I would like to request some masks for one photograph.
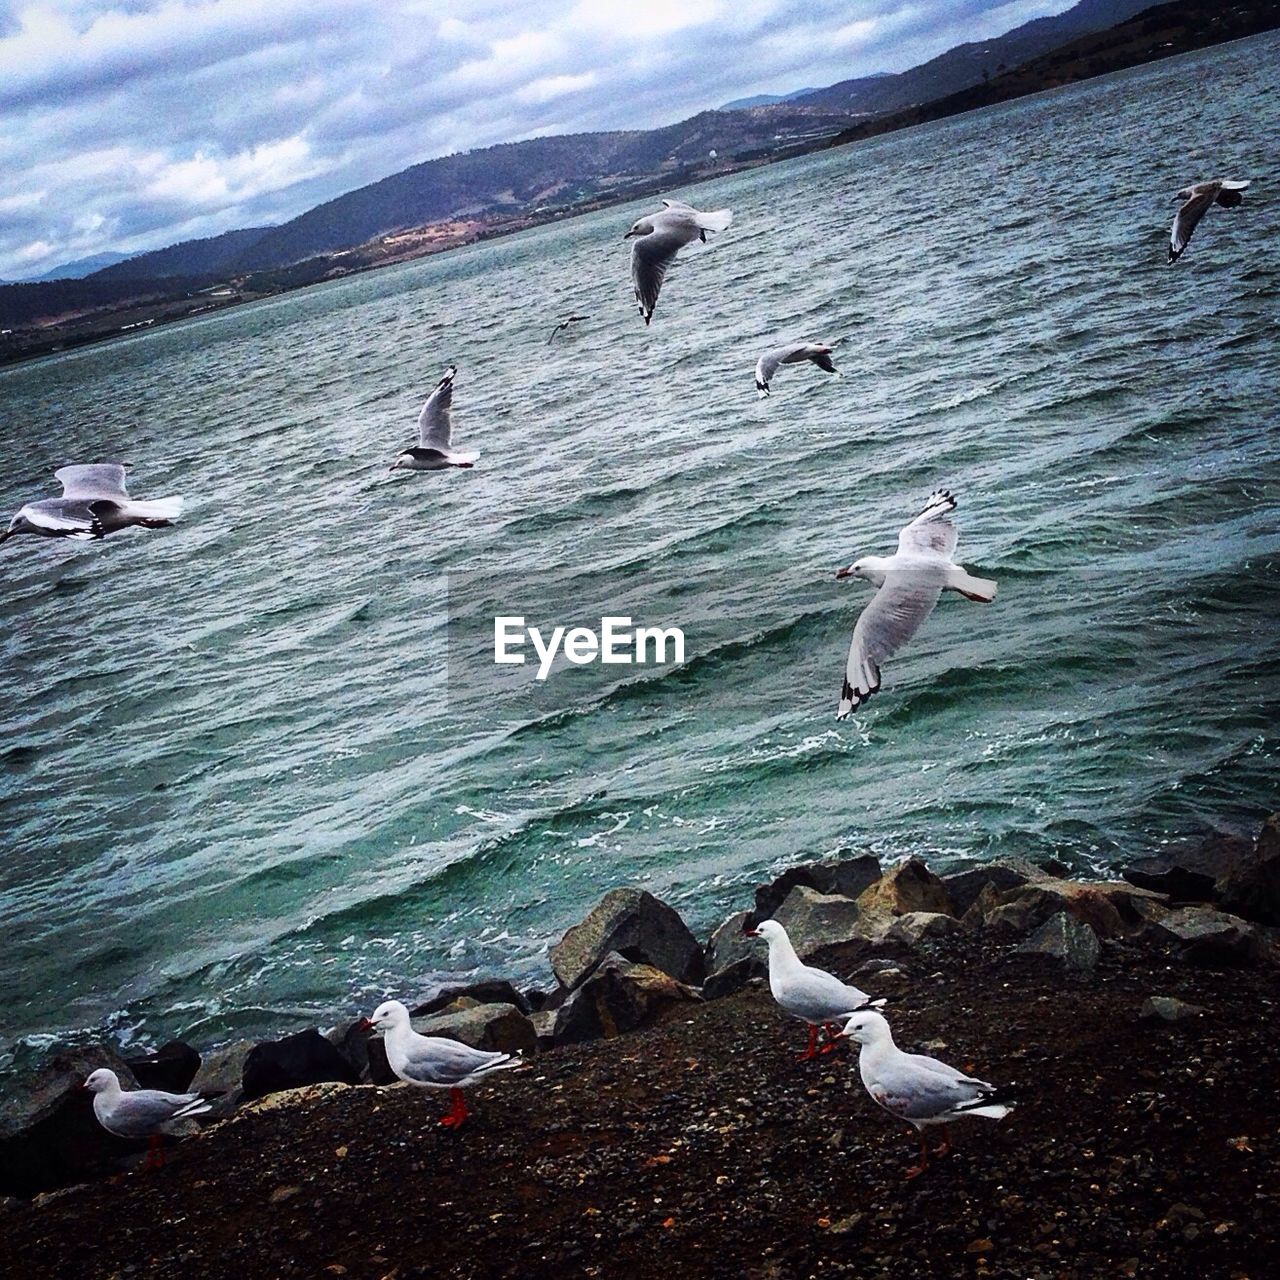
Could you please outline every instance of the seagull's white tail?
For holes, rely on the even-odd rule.
[[[127,517],[140,521],[160,521],[169,522],[177,519],[182,511],[184,500],[180,496],[151,501],[130,501],[123,512]]]
[[[733,216],[732,212],[727,209],[717,211],[707,212],[699,212],[696,220],[698,227],[702,230],[708,230],[718,232],[726,230],[731,224]]]
[[[993,580],[981,579],[968,574],[965,570],[957,566],[952,569],[948,575],[946,584],[948,588],[954,590],[976,602],[989,603],[996,598],[998,584]]]
[[[981,1116],[998,1120],[1003,1118],[1009,1114],[1012,1108],[1008,1105],[995,1103],[984,1106],[956,1108],[958,1113],[967,1116]]]

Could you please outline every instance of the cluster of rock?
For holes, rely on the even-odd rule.
[[[1280,961],[1280,819],[1277,814],[1247,848],[1235,840],[1145,859],[1124,870],[1124,880],[1075,880],[1056,873],[1065,869],[1017,860],[981,865],[941,878],[916,858],[884,870],[869,854],[796,867],[756,890],[754,906],[729,916],[702,945],[674,909],[637,887],[612,890],[550,950],[554,991],[521,991],[505,979],[441,988],[411,1010],[415,1030],[485,1048],[529,1055],[560,1045],[609,1038],[687,1011],[691,1002],[719,998],[763,977],[766,951],[744,931],[769,916],[784,924],[798,953],[807,959],[826,946],[853,944],[852,962],[887,987],[897,973],[895,962],[917,950],[943,948],[954,935],[977,936],[1006,952],[1012,963],[1050,964],[1074,980],[1086,980],[1106,948],[1136,943],[1165,946],[1189,961],[1222,966]],[[77,1089],[91,1069],[109,1065],[130,1086],[196,1091],[217,1099],[209,1121],[223,1119],[240,1106],[288,1090],[317,1084],[393,1084],[381,1042],[352,1019],[324,1033],[314,1027],[267,1043],[239,1042],[204,1056],[176,1041],[146,1058],[125,1061],[106,1047],[57,1057],[18,1109],[0,1118],[0,1194],[25,1196],[81,1180],[135,1149],[106,1133],[94,1122],[88,1097]],[[1155,997],[1143,1016],[1172,1019],[1195,1007]]]

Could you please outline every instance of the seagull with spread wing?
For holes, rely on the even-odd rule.
[[[755,371],[755,383],[760,399],[770,395],[770,382],[780,365],[809,362],[828,373],[834,374],[838,372],[831,359],[832,347],[828,345],[802,342],[785,345],[768,351],[759,358]]]
[[[897,553],[888,557],[865,556],[837,572],[836,578],[858,577],[876,585],[878,592],[861,614],[854,629],[836,718],[844,719],[881,686],[880,664],[910,640],[934,609],[943,590],[953,590],[973,601],[987,603],[995,599],[997,582],[971,576],[952,560],[959,534],[950,516],[958,504],[947,490],[934,491],[922,512],[900,532]]]
[[[1187,247],[1200,220],[1213,203],[1229,208],[1238,207],[1243,201],[1243,191],[1250,185],[1249,181],[1218,179],[1195,184],[1180,191],[1175,198],[1184,201],[1177,212],[1172,226],[1168,260],[1170,264],[1178,260]]]
[[[666,273],[679,250],[696,239],[706,243],[706,233],[723,231],[731,224],[733,214],[727,209],[709,212],[700,211],[681,201],[663,200],[663,210],[638,220],[622,238],[633,239],[631,267],[636,300],[646,325],[650,323]]]
[[[181,496],[143,502],[133,499],[126,492],[126,467],[116,462],[64,466],[53,474],[63,487],[62,497],[26,503],[13,517],[7,529],[0,533],[0,542],[22,533],[79,540],[101,539],[109,533],[132,526],[155,528],[170,526],[178,517],[184,504]]]
[[[452,467],[471,468],[479,457],[479,453],[455,451],[452,447],[451,407],[456,366],[448,366],[444,375],[423,406],[418,419],[419,445],[403,450],[388,470],[438,471]]]
[[[566,330],[573,324],[587,320],[591,318],[589,315],[582,315],[574,313],[568,316],[557,324],[552,330],[547,342],[548,346],[554,340],[559,333]]]

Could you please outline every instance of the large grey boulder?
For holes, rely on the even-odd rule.
[[[920,859],[911,858],[889,870],[860,894],[857,900],[860,908],[866,916],[894,917],[913,912],[955,913],[943,882]]]
[[[1048,878],[1043,870],[1026,860],[1018,859],[979,865],[941,877],[955,916],[963,917],[975,903],[986,886],[990,885],[995,893],[1003,893],[1032,881]]]
[[[633,962],[651,966],[689,985],[699,985],[705,974],[702,948],[676,911],[646,891],[629,886],[608,892],[580,924],[571,927],[549,953],[552,968],[562,985],[570,991],[575,988],[613,951]]]
[[[1280,814],[1273,814],[1265,822],[1248,858],[1238,861],[1218,883],[1219,903],[1222,909],[1250,920],[1274,926],[1280,925]]]
[[[459,1041],[475,1048],[499,1052],[532,1054],[537,1048],[538,1033],[532,1021],[514,1005],[505,1003],[491,1003],[464,1007],[452,1012],[446,1012],[412,1020],[413,1029],[424,1035],[445,1037]]]
[[[826,896],[841,896],[855,899],[882,875],[879,860],[870,854],[832,861],[804,864],[790,868],[769,884],[757,887],[755,891],[755,908],[751,918],[753,923],[774,916],[793,889],[804,886]]]
[[[1190,906],[1173,910],[1152,925],[1152,932],[1178,946],[1182,957],[1193,962],[1211,965],[1249,964],[1264,958],[1270,949],[1261,929],[1239,917],[1204,906]]]
[[[697,992],[656,967],[635,963],[616,953],[605,957],[578,989],[574,991],[556,1012],[554,1039],[557,1044],[575,1043],[602,1038],[610,1038],[652,1023],[671,1010],[700,999]]]
[[[704,949],[706,973],[711,974],[742,960],[762,959],[766,953],[764,945],[760,940],[749,937],[746,932],[749,924],[755,923],[752,913],[744,910],[729,916],[714,930]]]
[[[794,887],[774,914],[774,919],[785,928],[795,950],[802,958],[811,955],[822,947],[868,937],[878,940],[887,926],[876,916],[873,928],[868,930],[866,916],[855,900],[839,895],[826,895],[804,885]]]
[[[19,1097],[0,1110],[0,1194],[28,1198],[40,1192],[76,1183],[109,1169],[113,1161],[142,1148],[139,1144],[109,1135],[97,1121],[92,1108],[92,1095],[80,1088],[89,1073],[103,1066],[116,1072],[124,1089],[136,1088],[136,1081],[124,1060],[110,1048],[96,1046],[60,1052]]]
[[[953,916],[937,912],[910,912],[896,918],[889,927],[884,936],[886,942],[912,947],[924,942],[937,941],[962,931],[962,923]]]
[[[308,1085],[333,1082],[354,1085],[360,1083],[360,1075],[349,1061],[314,1027],[273,1041],[259,1042],[249,1053],[244,1061],[241,1085],[244,1099],[249,1100]]]
[[[1029,938],[1019,945],[1014,952],[1015,956],[1050,962],[1066,972],[1080,974],[1090,972],[1096,965],[1101,949],[1099,939],[1091,927],[1064,911],[1050,918]]]

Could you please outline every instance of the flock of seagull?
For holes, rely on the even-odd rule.
[[[943,1140],[935,1156],[950,1152],[949,1122],[969,1117],[1004,1118],[1013,1104],[1000,1090],[933,1057],[903,1052],[894,1042],[889,1024],[879,1009],[886,1004],[819,968],[801,962],[782,924],[767,918],[745,933],[767,942],[769,987],[776,1003],[787,1013],[809,1024],[809,1042],[799,1062],[833,1052],[844,1039],[859,1044],[859,1075],[868,1095],[884,1110],[914,1127],[920,1138],[920,1163],[905,1171],[910,1179],[928,1168],[930,1154],[924,1130],[940,1126]],[[383,1033],[387,1062],[397,1078],[415,1087],[449,1091],[451,1104],[438,1123],[449,1128],[459,1128],[469,1116],[463,1090],[497,1073],[528,1065],[518,1054],[477,1049],[450,1038],[420,1034],[413,1029],[410,1012],[402,1001],[391,999],[356,1024],[359,1031]],[[83,1084],[94,1096],[94,1116],[106,1131],[127,1139],[149,1139],[148,1167],[163,1163],[162,1135],[179,1136],[189,1131],[193,1118],[211,1109],[199,1094],[143,1089],[124,1091],[115,1072],[98,1068]],[[827,1038],[819,1047],[819,1027]]]
[[[770,991],[781,1009],[809,1024],[810,1036],[802,1061],[833,1050],[844,1038],[858,1043],[861,1082],[877,1104],[919,1131],[921,1160],[907,1175],[922,1173],[930,1160],[925,1128],[942,1126],[941,1155],[950,1149],[947,1123],[965,1117],[1004,1118],[1011,1106],[995,1087],[934,1058],[898,1049],[879,1000],[800,960],[781,924],[766,919],[748,933],[768,943]],[[972,576],[952,559],[958,542],[953,494],[938,489],[901,533],[893,556],[863,556],[835,576],[870,581],[878,592],[857,619],[836,716],[844,718],[881,687],[880,664],[914,636],[946,590],[984,604],[995,598],[997,583]],[[20,533],[91,541],[128,527],[160,528],[174,523],[183,508],[180,496],[142,502],[129,496],[123,464],[66,465],[54,473],[63,486],[63,496],[24,504],[0,534],[0,543]],[[464,1089],[496,1073],[525,1065],[518,1055],[474,1049],[451,1039],[417,1034],[405,1004],[389,999],[359,1024],[367,1031],[382,1031],[390,1070],[413,1086],[450,1091],[451,1107],[439,1123],[455,1129],[467,1119]],[[680,249],[732,224],[730,210],[704,212],[677,200],[662,200],[663,209],[638,220],[623,238],[633,240],[631,268],[636,301],[646,326],[650,325],[667,272]],[[85,1080],[97,1119],[106,1130],[121,1137],[151,1139],[151,1159],[160,1162],[159,1136],[177,1133],[210,1106],[201,1096],[146,1089],[124,1091],[114,1072],[100,1068]],[[389,470],[432,471],[473,466],[480,455],[453,447],[451,412],[456,367],[450,366],[423,406],[418,420],[419,444],[399,453]],[[1238,207],[1250,182],[1215,178],[1183,189],[1171,233],[1168,263],[1178,261],[1209,206]],[[766,398],[779,367],[808,362],[833,375],[832,345],[804,341],[772,349],[760,357],[754,373],[757,393]],[[589,317],[573,313],[555,327],[548,339]],[[820,1027],[827,1040],[818,1046]]]

